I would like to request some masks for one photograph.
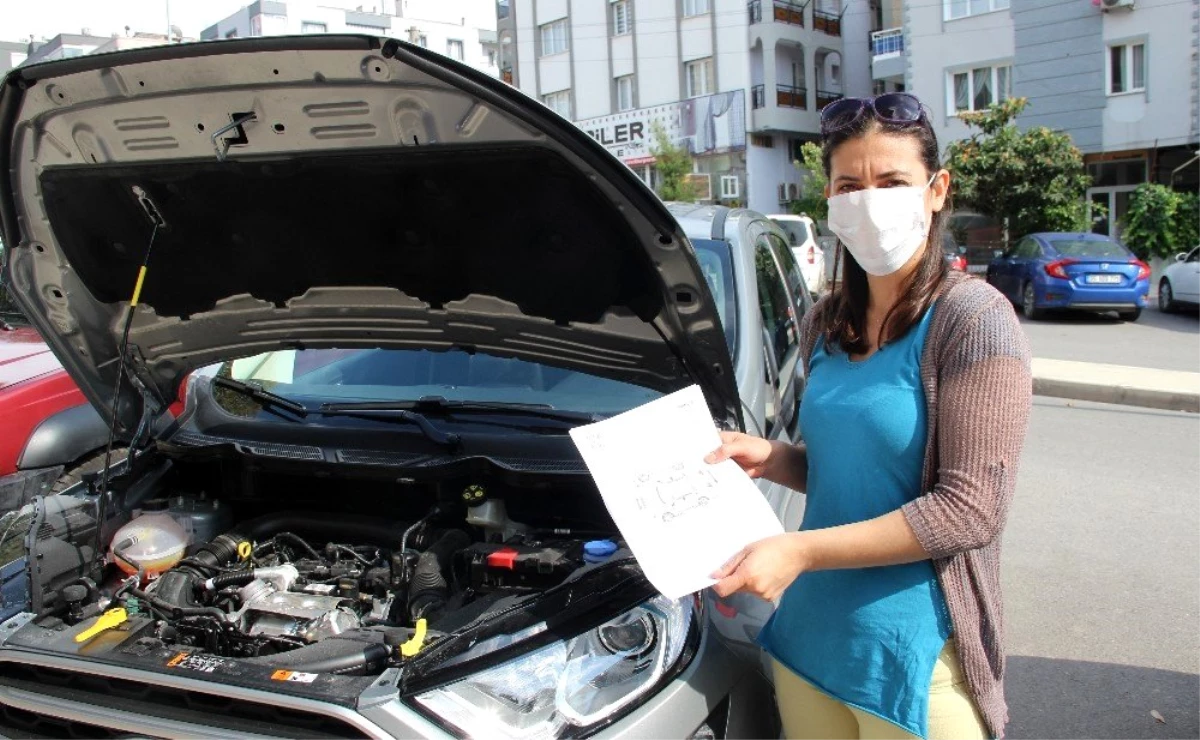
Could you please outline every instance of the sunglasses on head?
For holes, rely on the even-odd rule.
[[[853,125],[870,110],[878,120],[894,124],[913,124],[921,121],[924,115],[922,104],[915,96],[906,93],[894,92],[868,98],[842,98],[827,105],[820,111],[821,134],[825,136]]]

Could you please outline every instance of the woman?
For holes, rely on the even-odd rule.
[[[951,176],[939,166],[937,139],[918,99],[896,92],[869,99],[843,99],[822,110],[823,164],[828,180],[829,226],[848,251],[841,288],[807,315],[800,330],[808,380],[799,413],[804,445],[795,446],[727,432],[709,462],[731,458],[750,473],[808,493],[802,529],[750,544],[714,575],[721,597],[741,590],[780,603],[758,640],[772,658],[779,709],[787,738],[977,738],[1002,736],[1007,714],[1003,693],[1002,613],[999,571],[1000,536],[1011,497],[1031,403],[1028,347],[1008,301],[986,283],[948,270],[940,248]]]

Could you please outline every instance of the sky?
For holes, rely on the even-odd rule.
[[[79,33],[86,27],[92,35],[109,36],[114,33],[124,34],[125,25],[133,32],[167,33],[169,9],[170,24],[179,26],[185,37],[197,38],[202,30],[248,4],[252,0],[0,0],[0,41],[27,41],[31,34],[38,38],[50,38],[60,33]]]

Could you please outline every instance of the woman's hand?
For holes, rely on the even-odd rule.
[[[731,458],[752,478],[764,477],[772,457],[773,447],[770,441],[739,432],[720,431],[722,445],[707,456],[704,460],[712,465]]]
[[[778,535],[753,543],[742,550],[711,576],[719,581],[712,587],[719,597],[725,597],[738,592],[749,593],[768,601],[775,601],[796,578],[809,567],[803,532],[791,532]]]

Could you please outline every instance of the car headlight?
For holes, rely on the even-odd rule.
[[[528,654],[413,698],[418,705],[470,737],[555,738],[577,735],[588,728],[612,719],[616,714],[642,700],[679,662],[692,630],[694,599],[671,600],[660,595],[586,633],[542,647]]]

